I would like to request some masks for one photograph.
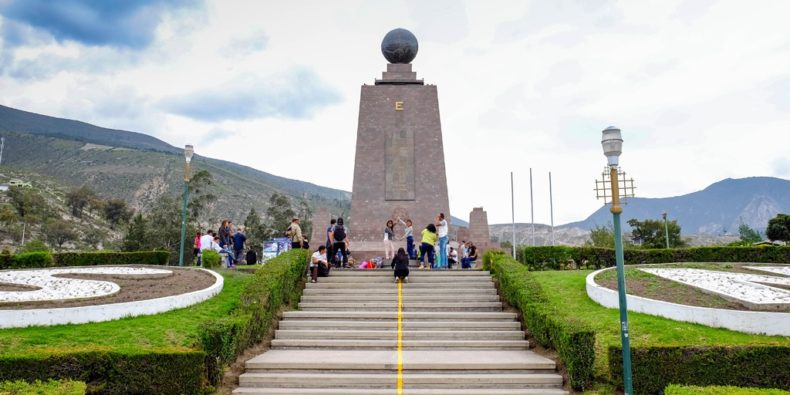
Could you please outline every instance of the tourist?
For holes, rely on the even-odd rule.
[[[437,268],[443,268],[447,267],[448,263],[447,257],[448,231],[448,226],[444,213],[439,213],[436,218],[436,226],[438,237],[439,247],[439,253],[437,259]]]
[[[300,225],[300,220],[297,216],[292,219],[292,222],[287,229],[285,235],[291,239],[293,249],[301,248],[305,248],[305,242]]]
[[[204,251],[208,249],[213,249],[214,232],[210,229],[206,231],[205,235],[201,236],[200,241],[200,252]]]
[[[201,250],[200,245],[202,235],[200,231],[197,231],[193,243],[194,244],[193,255],[196,259],[198,265],[200,265],[200,254]]]
[[[335,252],[333,248],[333,244],[331,238],[331,234],[334,230],[335,225],[336,223],[336,219],[331,219],[329,227],[326,230],[326,241],[325,245],[327,249],[327,256],[329,257],[329,261],[334,262],[335,260],[333,257],[335,256]]]
[[[477,254],[477,249],[471,241],[466,244],[468,244],[468,256],[462,260],[462,269],[471,269],[473,264],[477,259],[478,255]]]
[[[257,264],[257,255],[256,251],[252,248],[251,248],[247,251],[245,259],[247,265],[252,265]]]
[[[220,247],[225,248],[231,243],[231,236],[232,238],[231,229],[231,222],[228,218],[222,221],[219,231],[218,229],[219,245]]]
[[[458,253],[457,252],[453,247],[449,247],[448,260],[448,269],[452,269],[453,267],[457,262]]]
[[[409,258],[404,249],[403,248],[399,248],[397,253],[393,259],[391,265],[394,270],[395,283],[399,280],[403,282],[408,282],[409,266]]]
[[[311,282],[316,284],[318,276],[324,277],[328,276],[330,270],[329,265],[327,261],[326,248],[323,244],[318,249],[318,250],[313,253],[311,259],[309,266],[310,268]]]
[[[412,221],[407,218],[405,222],[398,216],[398,220],[404,227],[404,235],[399,239],[401,240],[406,239],[407,245],[407,249],[406,249],[409,259],[417,259],[416,255],[416,251],[414,245],[413,229],[413,225]]]
[[[236,231],[233,236],[233,242],[234,258],[236,262],[241,262],[244,257],[244,249],[246,240],[246,236],[244,233],[244,227],[240,226]]]
[[[233,268],[235,265],[235,261],[233,253],[230,249],[221,246],[221,242],[220,237],[216,235],[211,245],[211,248],[220,254],[225,254],[226,258],[225,266],[228,268]]]
[[[422,230],[421,234],[422,236],[420,248],[420,269],[425,269],[424,263],[427,255],[429,265],[428,267],[429,269],[434,267],[434,254],[435,252],[434,247],[437,239],[436,228],[434,224],[429,224],[426,228]]]
[[[395,253],[393,241],[394,237],[394,223],[392,220],[388,220],[385,227],[384,232],[384,249],[385,259],[389,259],[394,258]]]
[[[330,235],[333,247],[333,251],[339,252],[342,256],[342,265],[344,268],[348,267],[348,251],[347,253],[348,243],[347,236],[344,224],[343,218],[338,218],[335,226],[333,231]],[[340,263],[335,257],[335,261],[336,266],[340,267]]]

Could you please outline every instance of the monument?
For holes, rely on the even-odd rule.
[[[416,37],[406,29],[396,29],[389,32],[382,41],[381,50],[389,64],[381,79],[376,79],[374,85],[362,85],[361,91],[351,209],[348,224],[352,252],[356,255],[366,252],[381,251],[385,224],[390,219],[409,218],[413,221],[416,243],[420,240],[419,232],[433,220],[438,213],[443,212],[449,223],[450,216],[437,88],[418,79],[410,63],[416,56],[418,49]]]

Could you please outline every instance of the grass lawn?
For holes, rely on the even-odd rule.
[[[542,271],[530,272],[533,277],[542,284],[545,293],[555,307],[556,314],[584,322],[597,333],[595,346],[596,350],[595,375],[603,378],[608,377],[608,360],[607,351],[610,345],[620,345],[619,320],[619,313],[617,309],[607,309],[588,298],[585,289],[585,278],[592,271]],[[790,346],[790,337],[753,335],[722,329],[712,328],[701,325],[671,320],[638,313],[628,312],[632,347],[647,346],[706,346],[771,345]]]
[[[195,347],[198,326],[206,320],[227,315],[238,303],[240,294],[245,284],[253,279],[252,275],[231,271],[221,271],[225,281],[223,290],[216,296],[202,303],[189,307],[155,315],[136,317],[98,323],[5,329],[0,330],[0,356],[12,356],[38,354],[51,354],[60,352],[79,351],[110,350],[130,352],[155,349],[186,349]]]

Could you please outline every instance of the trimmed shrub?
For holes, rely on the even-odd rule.
[[[208,321],[201,326],[198,336],[201,347],[207,354],[206,363],[209,381],[212,385],[220,385],[223,369],[247,348],[263,340],[274,322],[277,313],[284,305],[297,303],[304,281],[310,251],[303,249],[295,249],[270,260],[254,274],[254,278],[241,293],[241,305],[228,316]],[[206,256],[204,250],[203,260],[205,264]]]
[[[82,382],[66,380],[64,381],[51,380],[44,382],[37,380],[32,383],[21,381],[12,381],[0,382],[0,394],[15,395],[84,395],[86,391],[86,384]]]
[[[170,253],[166,251],[146,251],[124,252],[102,252],[72,252],[58,253],[54,254],[55,266],[84,266],[107,265],[167,265]]]
[[[130,354],[115,352],[74,352],[44,356],[0,357],[0,381],[11,380],[19,380],[32,381],[44,379],[68,379],[82,381],[88,383],[87,394],[198,394],[204,391],[206,353],[199,351],[165,351],[159,352],[150,352],[138,354]]]
[[[24,244],[24,246],[18,251],[19,253],[30,252],[51,252],[47,246],[42,240],[34,239]]]
[[[532,278],[524,266],[501,252],[485,253],[483,260],[484,266],[490,269],[499,282],[500,292],[507,302],[519,310],[530,334],[542,346],[556,349],[562,362],[567,369],[570,385],[577,390],[590,389],[593,379],[593,366],[595,358],[595,332],[586,328],[582,322],[561,318],[547,301],[540,284]]]
[[[691,386],[669,385],[664,391],[664,395],[790,395],[790,391],[775,389],[747,388],[728,386],[715,386],[705,387]]]
[[[624,249],[624,256],[625,264],[641,264],[687,262],[752,262],[775,263],[790,263],[790,248],[777,246],[773,247],[755,247],[719,246],[717,247],[702,247],[675,249]],[[561,270],[571,268],[596,268],[610,267],[615,265],[615,253],[613,249],[593,247],[546,246],[548,247],[525,247],[519,255],[521,262],[525,264],[532,270]]]
[[[216,268],[220,266],[221,258],[220,254],[213,250],[206,250],[201,253],[202,257],[201,259],[203,267],[208,268]]]
[[[53,256],[48,252],[28,252],[14,255],[11,261],[11,269],[30,268],[44,268],[53,266]]]
[[[670,384],[677,384],[707,386],[714,385],[790,389],[790,364],[790,348],[779,346],[707,347],[639,347],[631,349],[632,369],[634,389],[636,394],[654,394],[659,393]],[[609,347],[609,367],[612,381],[622,388],[622,364],[621,347]]]

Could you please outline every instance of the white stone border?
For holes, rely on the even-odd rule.
[[[15,328],[33,326],[48,326],[66,324],[78,324],[108,321],[122,318],[157,314],[180,308],[187,307],[204,301],[216,295],[223,289],[224,279],[221,275],[213,271],[200,268],[187,269],[190,270],[201,270],[214,276],[216,282],[207,288],[200,290],[182,294],[150,299],[129,302],[62,308],[49,308],[14,310],[0,310],[0,328]]]
[[[734,310],[711,308],[684,305],[641,297],[633,295],[627,295],[628,310],[666,318],[674,320],[696,323],[708,326],[755,334],[790,336],[790,313]],[[617,291],[600,286],[594,280],[595,276],[606,270],[614,270],[614,268],[608,268],[594,271],[586,277],[586,293],[594,301],[608,308],[618,308],[619,300]]]

